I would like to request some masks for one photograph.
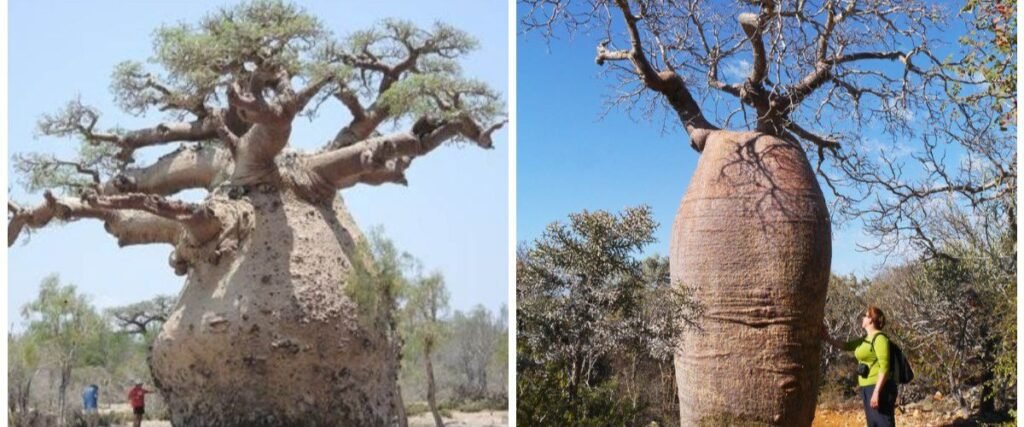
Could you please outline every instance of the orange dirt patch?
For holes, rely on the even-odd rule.
[[[812,427],[862,427],[866,425],[865,416],[862,409],[839,410],[818,408],[816,412]],[[953,425],[957,421],[963,420],[939,413],[922,413],[918,411],[901,413],[897,410],[896,421],[897,426],[914,427],[944,427]]]

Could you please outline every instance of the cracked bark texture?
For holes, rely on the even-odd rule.
[[[121,108],[132,114],[169,110],[185,119],[140,129],[99,129],[100,112],[77,99],[39,121],[40,135],[77,138],[81,143],[78,159],[69,160],[33,153],[14,159],[30,191],[45,190],[43,202],[31,207],[8,203],[8,245],[13,245],[21,235],[57,222],[96,219],[121,245],[166,244],[172,248],[168,261],[177,275],[186,276],[184,287],[154,342],[149,359],[152,375],[176,426],[300,426],[385,425],[402,418],[397,383],[398,365],[393,326],[360,320],[361,306],[348,292],[354,265],[369,260],[356,250],[362,237],[337,191],[358,185],[408,184],[405,173],[415,159],[454,141],[486,149],[493,148],[492,135],[505,124],[502,97],[483,83],[461,75],[457,60],[477,46],[472,36],[442,23],[425,30],[405,21],[387,20],[336,43],[315,17],[281,1],[263,0],[240,5],[208,15],[199,26],[164,26],[155,33],[155,62],[164,68],[168,78],[146,71],[141,63],[125,62],[116,67],[112,89]],[[289,149],[294,118],[334,98],[352,114],[334,139],[312,154]],[[135,149],[179,145],[150,165],[135,164]],[[192,203],[171,198],[185,190],[207,191],[203,201]]]

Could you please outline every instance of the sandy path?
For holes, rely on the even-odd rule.
[[[445,426],[472,427],[499,427],[508,425],[508,415],[507,411],[483,411],[479,412],[468,413],[460,412],[452,412],[452,418],[443,418]],[[410,427],[434,427],[433,419],[429,412],[409,418],[409,423]]]
[[[458,427],[503,427],[508,425],[508,413],[505,411],[484,411],[472,413],[453,412],[451,418],[444,418],[445,426]],[[410,427],[433,427],[434,425],[432,418],[428,412],[409,419]],[[171,427],[170,421],[151,421],[147,420],[142,423],[142,427]],[[127,427],[132,424],[121,424],[114,427]]]

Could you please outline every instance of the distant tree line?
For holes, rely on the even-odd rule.
[[[97,310],[88,297],[71,284],[63,284],[56,274],[42,279],[36,299],[21,308],[24,328],[8,334],[8,402],[11,425],[77,425],[82,422],[80,393],[87,384],[98,384],[102,404],[121,403],[132,379],[141,379],[151,384],[145,359],[148,345],[170,307],[171,297],[160,296],[148,301],[103,311]],[[147,406],[152,413],[159,414],[162,406],[158,396],[150,399]]]
[[[448,409],[478,410],[507,408],[508,327],[505,306],[496,313],[479,304],[468,311],[450,310],[443,276],[439,271],[425,274],[418,260],[400,251],[379,231],[373,231],[362,245],[364,263],[356,264],[352,282],[345,287],[358,304],[361,321],[386,323],[390,332],[398,335],[395,358],[401,364],[399,384],[405,404],[416,412],[429,400],[427,407],[439,416]],[[87,384],[99,385],[101,406],[125,402],[126,389],[134,378],[152,384],[146,359],[150,345],[175,304],[175,297],[161,295],[148,300],[100,311],[74,285],[62,283],[57,275],[50,275],[41,282],[38,296],[20,310],[25,325],[8,334],[8,379],[9,411],[14,426],[48,425],[69,426],[82,423],[80,393]],[[162,406],[158,396],[147,399],[147,412],[159,417]],[[399,423],[406,425],[404,412]]]
[[[407,253],[401,252],[378,230],[372,230],[360,249],[365,263],[356,266],[353,282],[346,289],[359,306],[363,321],[380,322],[394,335],[400,368],[399,386],[400,406],[413,412],[430,411],[437,425],[442,425],[442,412],[451,409],[479,410],[484,409],[503,409],[507,407],[507,381],[508,335],[506,311],[504,305],[496,314],[479,304],[467,312],[450,310],[448,292],[442,272],[424,272],[421,262]],[[413,414],[400,413],[399,425],[406,425],[406,417]]]

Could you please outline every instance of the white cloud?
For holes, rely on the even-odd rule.
[[[746,60],[740,60],[737,62],[728,61],[722,68],[726,81],[741,81],[747,78],[751,72],[752,64]]]

